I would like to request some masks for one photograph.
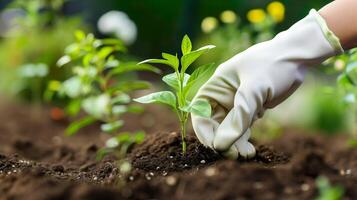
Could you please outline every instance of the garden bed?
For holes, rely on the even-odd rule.
[[[48,117],[48,113],[30,110],[26,107],[5,103],[0,105],[1,116],[0,131],[0,199],[24,199],[29,200],[62,199],[180,199],[314,199],[318,193],[314,181],[318,176],[325,175],[334,184],[341,184],[345,189],[346,199],[357,199],[357,193],[355,189],[357,185],[357,149],[350,149],[345,146],[345,140],[344,136],[324,137],[320,135],[309,135],[293,130],[286,130],[282,137],[272,142],[266,143],[256,142],[257,156],[250,160],[243,160],[233,161],[225,160],[200,144],[192,134],[188,138],[188,151],[186,155],[181,154],[180,136],[175,132],[178,128],[174,118],[170,119],[171,114],[158,107],[149,107],[147,112],[155,113],[149,123],[144,113],[138,117],[129,116],[126,129],[134,130],[141,126],[148,132],[147,137],[143,143],[134,147],[128,156],[132,163],[133,169],[129,175],[121,176],[113,156],[106,156],[101,162],[95,159],[96,152],[107,136],[97,133],[96,125],[86,128],[72,138],[64,137],[63,133],[68,123],[64,121],[53,121]]]

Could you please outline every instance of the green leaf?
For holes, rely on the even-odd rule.
[[[192,100],[201,86],[211,77],[216,69],[217,66],[213,63],[209,64],[207,64],[200,67],[195,70],[191,75],[188,81],[187,82],[186,87],[185,87],[183,92],[187,100]]]
[[[127,112],[128,110],[127,106],[123,105],[115,105],[117,106],[113,106],[112,109],[112,113],[115,115],[121,115]]]
[[[196,50],[191,52],[187,54],[182,56],[181,59],[181,63],[182,67],[181,72],[185,72],[188,67],[196,60],[202,55],[205,53],[206,53],[211,49],[215,48],[215,46],[213,45],[208,45]]]
[[[28,78],[40,77],[44,77],[48,74],[49,70],[47,65],[42,63],[34,64],[30,63],[28,64],[22,65],[19,69],[19,74],[21,77]]]
[[[150,63],[153,64],[162,64],[167,65],[173,67],[168,60],[162,59],[148,59],[143,61],[142,61],[138,63],[138,65]]]
[[[198,99],[192,102],[187,106],[179,109],[183,110],[182,111],[195,114],[195,115],[208,118],[211,117],[211,106],[207,100],[203,99]]]
[[[145,138],[145,132],[141,131],[136,132],[133,136],[133,141],[137,144],[139,144],[143,142]]]
[[[81,104],[81,100],[79,99],[72,99],[66,107],[65,110],[67,115],[71,116],[75,116],[76,115],[80,112]]]
[[[75,43],[68,45],[65,49],[65,54],[66,54],[73,58],[78,58],[81,54],[81,49],[79,45]]]
[[[332,186],[327,178],[323,176],[321,176],[316,179],[316,185],[319,191],[319,194],[317,198],[314,199],[317,200],[339,200],[343,198],[345,192],[343,187],[339,185],[335,186]]]
[[[71,123],[67,129],[65,130],[65,134],[68,136],[74,135],[76,133],[82,128],[91,124],[95,122],[96,120],[96,119],[90,116],[88,116],[83,118],[78,121]]]
[[[179,64],[179,60],[177,56],[176,54],[176,56],[166,53],[162,53],[162,57],[166,59],[175,70],[178,70]]]
[[[149,82],[143,81],[126,81],[124,82],[120,82],[116,85],[112,87],[108,90],[108,93],[113,94],[117,93],[118,92],[128,92],[132,91],[137,90],[147,89],[151,87],[151,85]]]
[[[75,37],[78,42],[84,39],[85,39],[86,36],[84,32],[80,30],[76,30],[74,34],[75,34]]]
[[[106,58],[114,52],[116,51],[116,49],[110,46],[106,46],[102,48],[101,48],[98,53],[97,55],[100,59],[104,59]]]
[[[116,59],[112,56],[114,55],[111,56],[107,59],[105,64],[105,68],[108,69],[114,68],[119,66],[120,62]]]
[[[344,89],[349,90],[347,89],[352,89],[354,87],[353,84],[347,75],[343,73],[344,74],[339,75],[337,79],[337,85],[343,88]]]
[[[127,107],[127,112],[132,113],[137,113],[135,114],[142,113],[144,110],[144,108],[140,106],[136,106],[135,105]]]
[[[192,48],[192,44],[190,38],[186,35],[185,35],[182,41],[181,48],[183,56],[184,55],[185,55],[191,52]]]
[[[125,73],[132,71],[149,71],[157,73],[159,73],[162,71],[157,68],[148,64],[143,64],[137,65],[136,63],[132,62],[129,62],[125,63],[121,63],[116,67],[110,70],[112,71],[109,72],[109,76],[117,75]]]
[[[125,104],[130,103],[131,99],[130,96],[124,93],[120,93],[118,94],[114,97],[112,98],[111,103],[112,105],[117,104]]]
[[[169,74],[163,77],[162,80],[168,85],[177,91],[179,90],[179,85],[180,83],[179,78],[178,78],[176,73],[173,73]],[[185,87],[190,77],[190,75],[185,73],[184,76],[183,88],[184,87]]]
[[[112,148],[101,148],[101,150],[100,148],[96,154],[96,160],[98,160],[98,161],[103,159],[106,155],[114,151]]]
[[[59,67],[61,67],[71,62],[71,57],[67,55],[62,56],[57,62],[56,65]]]
[[[346,68],[346,73],[348,77],[354,85],[357,85],[357,62],[353,62],[349,64],[348,64]]]
[[[134,101],[141,103],[146,103],[144,104],[151,103],[161,103],[166,104],[172,107],[172,108],[176,108],[176,99],[175,94],[170,91],[161,91],[163,92],[158,92],[154,93],[138,98],[134,99]]]
[[[88,53],[82,58],[82,62],[83,66],[87,66],[91,65],[92,60],[95,60],[93,59],[95,56],[96,55],[92,53]],[[82,66],[81,68],[83,68]]]
[[[124,122],[121,120],[116,121],[111,123],[106,123],[101,125],[101,129],[102,131],[107,133],[111,133],[117,130],[124,125]]]
[[[103,46],[107,46],[112,48],[116,51],[125,52],[127,51],[127,49],[123,43],[123,42],[117,39],[110,38],[106,39],[96,40],[95,45],[94,43],[95,48],[97,48]]]
[[[114,46],[112,45],[116,46],[117,45],[124,46],[123,42],[120,40],[111,38],[107,38],[105,39],[101,39],[100,41],[102,45],[107,45]]]
[[[82,101],[82,107],[84,110],[86,112],[92,116],[98,119],[102,119],[103,117],[109,113],[110,98],[109,95],[105,94],[101,94],[103,95],[96,96],[92,96],[87,98]]]
[[[72,77],[63,82],[61,90],[63,90],[63,91],[68,97],[72,98],[76,98],[80,96],[82,89],[82,83],[80,79],[81,78],[74,76],[76,77]]]
[[[148,59],[143,61],[137,64],[139,65],[148,63],[155,64],[162,64],[167,65],[171,67],[176,70],[176,66],[172,64],[167,60],[163,59]]]

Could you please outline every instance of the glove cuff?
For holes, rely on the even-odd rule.
[[[344,52],[344,50],[341,45],[339,38],[329,29],[327,24],[323,17],[314,9],[313,9],[308,13],[313,16],[314,16],[320,26],[321,29],[326,39],[330,44],[333,48],[335,50],[336,54],[339,54]]]

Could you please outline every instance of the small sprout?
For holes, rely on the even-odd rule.
[[[202,47],[197,50],[192,51],[192,44],[188,36],[185,35],[182,42],[181,49],[183,56],[179,59],[177,55],[173,55],[166,53],[162,53],[163,59],[150,59],[140,62],[139,66],[147,63],[156,64],[163,64],[172,68],[174,72],[163,77],[162,79],[167,85],[171,87],[173,91],[164,91],[153,93],[133,100],[140,103],[155,103],[166,104],[174,110],[178,117],[180,123],[182,143],[182,150],[185,155],[186,151],[186,124],[190,113],[203,117],[211,117],[211,107],[208,101],[203,99],[193,99],[198,90],[213,73],[215,69],[214,64],[210,64],[199,67],[190,75],[186,73],[187,70],[195,60],[196,60],[202,55],[206,53],[211,49],[216,47],[212,45],[209,45]]]
[[[344,188],[340,186],[332,186],[329,181],[326,177],[318,177],[316,181],[316,184],[319,191],[319,195],[318,196],[315,200],[339,200],[343,198],[344,194]]]

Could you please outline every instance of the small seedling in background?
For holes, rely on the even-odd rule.
[[[70,99],[69,103],[66,110],[69,115],[75,116],[79,115],[80,110],[85,110],[86,116],[79,120],[70,124],[66,131],[66,135],[72,135],[78,132],[78,130],[97,121],[101,122],[101,130],[107,133],[114,134],[123,126],[124,122],[120,117],[125,113],[137,113],[142,111],[141,107],[130,105],[131,99],[128,93],[137,90],[149,88],[150,84],[146,82],[123,77],[123,74],[127,75],[128,72],[145,71],[160,72],[155,67],[148,65],[136,65],[136,62],[124,62],[120,61],[116,58],[116,54],[123,53],[127,50],[120,40],[114,39],[96,39],[93,34],[86,35],[81,31],[75,32],[76,42],[68,46],[65,51],[65,55],[59,59],[57,65],[61,67],[65,65],[72,64],[73,76],[63,82],[53,81],[48,85],[49,91],[47,94],[49,98],[56,92]],[[127,136],[127,132],[123,137],[119,134],[108,140],[107,145],[100,153],[112,151],[119,151],[120,159],[124,158],[127,150],[132,144],[140,141],[143,136],[143,132],[138,132],[132,137]]]
[[[357,120],[357,106],[356,102],[357,88],[357,49],[352,49],[346,54],[340,56],[336,58],[334,64],[336,69],[345,70],[337,77],[337,84],[339,88],[341,88],[344,94],[344,103],[352,109],[354,121],[353,126],[352,133],[352,137],[349,139],[348,144],[353,147],[356,147],[357,142],[357,128],[355,124]]]
[[[138,132],[135,134],[124,132],[126,133],[121,133],[118,135],[109,139],[106,143],[104,148],[100,149],[97,155],[97,159],[100,160],[106,155],[109,153],[114,153],[119,158],[125,158],[127,153],[135,144],[139,144],[143,142],[145,136],[145,132]],[[120,172],[124,174],[128,173],[131,169],[131,165],[130,164],[127,160],[123,159],[119,161],[120,168]]]
[[[27,92],[32,95],[31,96],[31,101],[34,103],[40,103],[42,100],[42,92],[43,88],[42,87],[42,83],[48,74],[49,70],[47,65],[42,63],[37,63],[39,64],[28,64],[22,65],[19,69],[18,74],[21,78],[22,80],[21,84],[18,89],[18,93],[23,92]],[[28,89],[31,91],[26,91],[24,90]]]
[[[319,193],[318,197],[314,200],[338,200],[342,199],[344,194],[344,190],[343,187],[339,186],[331,186],[328,179],[325,177],[319,177],[316,179],[316,183]]]
[[[174,92],[168,91],[164,91],[153,93],[133,100],[142,103],[161,103],[170,106],[176,113],[180,122],[182,142],[182,150],[185,155],[186,152],[186,124],[190,113],[194,113],[196,115],[204,117],[211,117],[211,107],[208,101],[203,99],[192,99],[202,84],[208,79],[215,69],[213,64],[205,65],[198,68],[190,75],[185,72],[190,67],[192,63],[202,55],[206,53],[215,46],[211,45],[205,46],[194,51],[192,51],[192,44],[187,34],[183,39],[181,47],[183,56],[179,59],[177,55],[173,55],[166,53],[162,53],[163,59],[150,59],[140,62],[138,67],[147,63],[156,64],[163,64],[172,68],[174,72],[163,77],[162,80],[173,89]]]

